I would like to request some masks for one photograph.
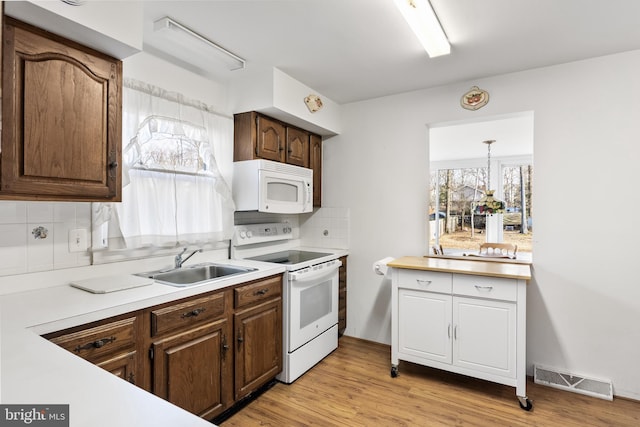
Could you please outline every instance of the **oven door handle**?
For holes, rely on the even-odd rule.
[[[337,271],[342,264],[340,260],[335,260],[337,261],[333,266],[326,268],[321,269],[314,272],[310,272],[301,273],[291,272],[287,275],[290,282],[302,282],[314,280],[318,279],[320,277],[329,277],[337,272]]]

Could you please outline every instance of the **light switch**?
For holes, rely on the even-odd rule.
[[[87,250],[87,229],[74,229],[69,231],[69,243],[68,241],[69,252],[83,252]]]

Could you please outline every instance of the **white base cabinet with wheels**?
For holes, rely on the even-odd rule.
[[[388,264],[392,268],[392,333],[391,376],[398,376],[400,360],[445,370],[515,387],[520,406],[527,411],[533,407],[526,394],[526,284],[530,277],[530,266],[525,264],[506,264],[491,262],[440,259],[419,257],[403,257]]]

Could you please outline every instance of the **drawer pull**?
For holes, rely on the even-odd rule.
[[[266,288],[258,290],[253,293],[254,296],[261,296],[267,294],[269,290],[268,288]]]
[[[205,308],[198,308],[189,312],[183,313],[180,318],[196,317],[201,313],[205,311]]]
[[[433,282],[430,280],[416,279],[416,280],[419,285],[423,285],[428,286]]]
[[[479,291],[491,291],[493,288],[493,286],[486,286],[474,285],[475,288]]]
[[[112,337],[100,339],[83,345],[79,345],[75,347],[74,351],[79,352],[84,350],[88,350],[94,348],[100,348],[107,344],[108,344],[116,340],[116,337]]]

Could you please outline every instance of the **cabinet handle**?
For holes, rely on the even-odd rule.
[[[243,336],[239,336],[237,339],[238,343],[243,343],[244,341],[245,340],[241,337]]]
[[[430,280],[416,279],[417,283],[420,285],[424,285],[428,286],[433,282]]]
[[[488,286],[474,285],[475,288],[479,291],[491,291],[493,288],[493,286]]]
[[[451,324],[449,324],[447,330],[449,340],[451,337]]]
[[[135,384],[135,378],[134,373],[130,373],[127,379],[127,381],[133,384]]]
[[[267,293],[268,293],[269,289],[267,288],[263,288],[265,289],[262,289],[255,291],[253,295],[255,296],[259,296],[264,295]]]
[[[108,344],[116,340],[116,337],[112,337],[100,339],[83,345],[79,345],[75,347],[74,351],[79,352],[83,350],[88,350],[94,348],[100,348],[107,344]]]
[[[189,312],[183,313],[180,318],[196,317],[201,313],[205,311],[205,308],[198,308]]]
[[[457,324],[454,328],[454,340],[457,340],[457,332],[458,326]]]
[[[226,353],[229,349],[230,348],[228,344],[227,343],[227,339],[226,335],[223,335],[222,344],[222,358],[225,359],[226,357]]]

